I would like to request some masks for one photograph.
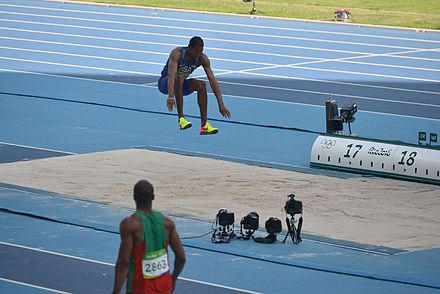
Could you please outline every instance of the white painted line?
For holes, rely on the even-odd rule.
[[[392,254],[384,252],[371,250],[355,247],[351,246],[328,242],[315,240],[307,238],[303,238],[301,239],[306,240],[313,243],[328,245],[330,244],[332,246],[339,248],[353,250],[366,253],[385,256],[391,256],[395,254]]]
[[[315,71],[322,71],[327,72],[349,74],[358,75],[362,75],[376,77],[380,77],[398,79],[416,81],[430,82],[439,83],[440,80],[435,80],[419,78],[413,78],[404,76],[388,75],[384,75],[376,73],[368,73],[352,71],[346,71],[331,69],[314,68],[310,67],[298,66],[304,63],[299,63],[297,64],[277,65],[269,66],[258,68],[253,68],[244,70],[234,71],[218,70],[221,71],[225,71],[222,75],[238,73],[243,74],[252,74],[251,71],[258,71],[276,68],[281,67],[287,67],[303,69]],[[39,63],[45,64],[60,65],[70,67],[74,67],[92,69],[110,71],[127,73],[138,74],[151,75],[158,76],[158,74],[149,73],[123,70],[116,69],[104,68],[85,66],[76,65],[61,63],[55,63],[43,61],[30,60],[13,58],[5,57],[0,57],[2,59],[6,59],[20,61]],[[157,65],[163,65],[163,63],[145,62],[146,63]],[[307,64],[307,62],[303,64]]]
[[[323,43],[332,43],[353,45],[360,46],[373,47],[397,49],[404,49],[408,50],[413,49],[424,49],[419,47],[412,47],[396,46],[381,44],[376,44],[366,43],[335,40],[330,40],[311,38],[306,38],[287,36],[268,34],[262,34],[247,32],[242,32],[203,28],[198,28],[181,26],[163,25],[144,23],[139,23],[120,21],[85,18],[61,16],[57,15],[12,12],[0,11],[0,14],[16,15],[38,17],[61,19],[80,21],[99,22],[97,23],[114,24],[127,25],[145,27],[151,27],[168,29],[190,31],[210,32],[224,34],[244,36],[249,36],[267,38],[287,40],[296,40],[309,41]],[[319,48],[311,47],[307,48],[316,50]]]
[[[337,62],[384,67],[408,69],[427,71],[440,72],[440,69],[425,68],[395,65],[374,63],[350,61],[353,59],[367,58],[387,55],[385,54],[369,54],[371,55],[350,57],[335,59],[321,59],[312,61],[286,65],[287,64],[278,64],[231,59],[210,57],[210,60],[216,60],[237,63],[242,63],[256,65],[262,65],[278,67],[288,67],[294,65],[315,64],[325,62]],[[31,39],[8,37],[4,37],[0,36],[0,39],[15,40],[20,41],[68,46],[103,49],[109,50],[131,52],[169,56],[169,53],[165,53],[153,51],[137,50],[102,46],[86,45],[71,43],[48,41],[44,41],[35,39]],[[100,59],[136,63],[163,65],[163,63],[149,62],[140,60],[124,59],[86,55],[43,50],[29,49],[14,47],[0,46],[0,48],[6,49],[53,54],[81,57]],[[239,73],[240,71],[219,70],[222,71],[228,71],[228,73]],[[249,71],[259,70],[257,69],[249,69]],[[262,69],[268,69],[267,67]]]
[[[273,100],[261,98],[252,97],[246,96],[234,95],[224,94],[223,97],[228,97],[242,99],[255,100],[260,101],[264,101],[272,103],[290,104],[295,105],[299,105],[309,107],[321,108],[325,108],[325,106],[310,104],[297,102],[285,101]],[[392,116],[405,118],[416,119],[425,120],[429,121],[440,122],[440,119],[430,118],[415,116],[406,115],[390,113],[380,112],[375,111],[362,110],[357,112],[362,112],[383,115],[388,116]],[[212,93],[208,93],[208,95],[215,95]]]
[[[363,64],[375,66],[412,69],[430,71],[440,71],[436,69],[412,67],[395,65],[382,64],[378,63],[354,62],[346,61],[345,60],[383,56],[396,57],[390,55],[396,54],[400,54],[425,51],[427,50],[418,50],[416,51],[407,51],[390,53],[376,54],[372,54],[334,59],[312,58],[316,61],[307,63],[315,63],[331,61],[338,61],[357,64]],[[33,39],[28,39],[8,37],[0,37],[0,38],[4,39],[24,41],[63,45],[91,48],[106,49],[111,50],[131,52],[154,54],[165,55],[169,55],[169,53],[165,53],[149,51],[128,49],[113,47],[87,45],[72,43],[57,42],[49,41],[44,41]],[[237,62],[242,63],[264,65],[274,65],[267,63],[257,62],[217,58],[210,58],[213,60],[220,60],[232,62]],[[86,37],[82,35],[63,34],[57,33],[53,34],[81,37]],[[282,57],[301,58],[311,59],[311,58],[300,56],[287,56]],[[45,33],[41,31],[26,30],[22,30],[16,29],[21,31]],[[246,53],[255,54],[255,52],[243,52],[245,51],[233,50],[241,53]],[[231,71],[223,74],[236,73],[241,71]],[[116,41],[128,41],[119,39]],[[284,65],[276,65],[278,68]],[[0,27],[0,29],[7,29],[9,28],[4,28]],[[429,61],[440,61],[440,60],[431,60]],[[226,71],[225,69],[220,71]],[[255,69],[249,69],[252,70],[257,70]]]
[[[113,263],[104,262],[91,259],[74,256],[60,253],[41,249],[32,247],[4,242],[0,241],[0,245],[1,244],[8,246],[20,248],[34,251],[53,255],[58,256],[84,261],[103,265],[115,267]],[[182,277],[179,277],[179,279],[201,284],[208,285],[225,289],[229,289],[239,291],[245,293],[254,293],[259,294],[259,292],[254,292],[242,289],[236,288],[231,287],[218,284],[211,283]],[[62,293],[66,293],[64,292],[59,292]]]
[[[66,294],[72,294],[71,292],[67,292],[53,289],[36,285],[22,282],[14,280],[4,278],[0,277],[0,281],[3,281],[12,283],[29,287],[33,288],[47,291],[55,293]]]
[[[19,41],[30,42],[59,45],[68,46],[103,49],[117,51],[133,52],[140,53],[151,54],[156,55],[169,56],[169,53],[165,53],[154,51],[137,50],[112,47],[101,46],[85,45],[73,43],[58,42],[37,40],[38,39],[29,39],[9,37],[4,37],[0,36],[0,39],[16,40]],[[14,47],[0,46],[0,48],[7,49],[16,50],[20,50],[32,52],[36,52],[52,54],[57,54],[82,57],[94,58],[117,61],[130,62],[136,63],[155,64],[164,65],[165,61],[161,63],[154,62],[150,62],[138,60],[113,58],[96,56],[75,54],[71,53],[67,53],[56,51],[50,51],[31,49],[20,48]],[[209,60],[215,60],[231,62],[236,63],[241,63],[259,65],[275,65],[270,63],[269,63],[230,59],[220,58],[216,58],[214,57]]]
[[[357,59],[366,59],[376,57],[395,57],[391,55],[402,54],[424,52],[427,50],[410,50],[408,51],[403,51],[390,53],[386,53],[372,54],[355,56],[340,58],[330,58],[319,60],[303,62],[302,65],[309,64],[314,64],[326,62],[337,62],[344,63],[359,64],[372,66],[383,67],[387,67],[403,69],[411,69],[415,70],[440,72],[440,69],[429,68],[417,67],[406,66],[391,64],[377,63],[367,62],[351,61]],[[440,62],[440,59],[436,60],[429,60],[432,61],[436,61]],[[301,63],[291,64],[292,65],[297,65]],[[285,65],[288,66],[290,65]]]
[[[440,72],[440,69],[428,68],[418,67],[406,66],[389,64],[385,64],[366,62],[359,62],[347,60],[339,59],[341,60],[334,60],[335,61],[343,63],[357,64],[364,65],[372,66],[385,67],[393,68],[406,69],[416,70],[425,71]],[[355,58],[368,58],[371,56],[367,56],[365,57],[352,57]],[[329,62],[334,61],[332,60],[328,60]],[[374,55],[371,57],[375,57]]]
[[[7,69],[0,69],[0,71],[22,73],[34,75],[38,75],[54,77],[60,77],[64,78],[82,80],[98,82],[102,83],[119,84],[131,86],[136,87],[141,87],[156,88],[155,83],[152,85],[146,84],[142,85],[119,82],[84,78],[42,73]],[[235,95],[223,94],[224,97],[228,97],[242,99],[261,101],[272,103],[276,103],[298,105],[307,106],[305,107],[325,108],[323,106],[312,104],[303,103],[287,101],[274,100],[262,98]],[[405,118],[418,119],[432,121],[440,121],[440,119],[428,118],[415,116],[396,114],[390,113],[386,113],[371,111],[366,111],[362,111],[363,112],[377,114],[381,115],[401,117]],[[363,86],[368,87],[390,89],[395,90],[415,92],[420,92],[416,90],[394,88],[360,84],[357,86]],[[358,84],[349,83],[337,82],[321,80],[303,79],[295,76],[295,79],[303,80],[318,81],[322,82],[340,84],[356,85]],[[431,94],[440,94],[435,92],[425,92]],[[215,94],[209,93],[207,95],[213,95]]]
[[[113,38],[84,35],[67,34],[45,31],[32,30],[4,27],[0,27],[0,29],[10,30],[39,33],[51,35],[56,35],[77,37],[104,40],[128,42],[135,43],[156,45],[169,46],[173,47],[176,46],[184,46],[185,44],[142,41],[127,39]],[[95,27],[91,27],[72,25],[47,23],[7,19],[0,19],[0,21],[9,22],[15,22],[50,26],[63,27],[69,27],[103,31],[120,32],[132,34],[151,35],[156,36],[166,36],[174,38],[185,38],[185,43],[190,36],[174,35],[124,30],[110,29]],[[263,55],[284,57],[293,58],[300,58],[314,60],[322,60],[322,58],[310,57],[294,55],[272,53],[251,51],[239,50],[222,48],[210,47],[206,46],[205,49],[229,52],[245,53]],[[379,54],[381,55],[393,58],[419,60],[436,61],[440,61],[440,59],[435,59],[419,57],[405,56],[393,56],[397,53],[391,52],[389,53]],[[322,51],[343,52],[353,54],[373,55],[371,54],[373,53],[353,51],[332,50],[317,48],[312,48],[313,49]],[[234,41],[222,39],[204,38],[207,39],[216,41],[233,42],[240,43],[241,41]],[[412,53],[415,52],[436,51],[436,49],[418,49],[414,51],[408,51]],[[310,47],[293,46],[285,45],[291,48],[309,49]],[[268,46],[277,46],[269,43]],[[253,45],[261,43],[252,42]],[[243,41],[242,43],[251,43]],[[283,47],[281,44],[277,47]]]
[[[326,59],[314,61],[310,61],[302,62],[287,64],[279,65],[275,65],[257,68],[253,68],[242,70],[237,71],[233,70],[226,72],[220,73],[220,75],[240,74],[244,74],[253,72],[271,69],[287,67],[296,68],[301,68],[313,70],[331,71],[338,72],[343,72],[338,70],[304,67],[300,67],[300,65],[314,64],[326,62],[337,62],[342,61],[359,58],[366,58],[375,56],[386,55],[384,54],[368,54],[368,55],[331,59]],[[381,76],[381,74],[373,74],[358,72],[344,71],[344,73],[350,73],[362,75],[377,76]],[[404,76],[397,76],[398,78],[407,79],[417,79]],[[396,78],[396,76],[386,75],[382,75],[384,77],[389,77]],[[377,64],[375,65],[379,66],[382,64]],[[388,65],[391,66],[393,65]],[[432,80],[427,80],[430,81]]]
[[[211,25],[220,25],[238,27],[243,27],[255,29],[262,29],[286,31],[297,32],[307,32],[321,34],[337,35],[362,37],[392,40],[399,40],[415,42],[436,43],[440,43],[440,41],[427,39],[405,38],[386,36],[339,32],[335,31],[300,29],[285,27],[264,26],[255,24],[246,24],[222,22],[218,22],[202,20],[186,19],[166,17],[153,16],[139,15],[127,14],[104,12],[69,9],[63,9],[34,6],[20,5],[4,4],[0,4],[0,6],[14,7],[25,8],[54,11],[73,12],[88,14],[103,15],[126,17],[130,17],[142,19],[152,19],[177,22],[199,23]],[[286,21],[290,19],[282,19]]]
[[[282,166],[288,168],[296,168],[294,167],[308,168],[303,166],[298,165],[294,165],[282,163],[275,162],[271,161],[257,160],[244,157],[238,157],[232,156],[213,153],[197,151],[193,151],[185,149],[169,147],[165,147],[156,145],[148,145],[148,147],[165,150],[171,150],[179,152],[184,152],[190,154],[196,154],[211,157],[213,157],[225,159],[231,159],[241,161],[245,160],[244,161],[257,163],[261,163],[269,165],[273,165]]]
[[[79,77],[64,75],[46,73],[38,72],[33,72],[21,70],[13,69],[8,69],[0,68],[0,71],[10,73],[20,73],[34,75],[46,76],[51,77],[62,78],[79,80],[90,81],[101,83],[118,84],[122,85],[126,85],[134,87],[144,87],[144,85],[129,83],[115,81],[103,80],[80,77]]]
[[[210,286],[219,287],[225,289],[236,291],[244,293],[257,294],[262,294],[262,292],[258,292],[241,289],[227,286],[220,285],[212,283],[200,281],[192,279],[180,277],[178,278],[181,280],[197,283]]]
[[[189,39],[193,37],[193,35],[175,34],[171,34],[155,33],[143,31],[136,31],[117,29],[102,28],[96,27],[74,25],[58,24],[44,22],[40,22],[26,21],[15,19],[0,19],[0,21],[11,22],[16,22],[33,24],[50,26],[63,27],[68,27],[73,28],[95,30],[117,32],[137,34],[153,36],[158,36],[174,38],[185,39],[184,42],[188,42]],[[239,40],[224,39],[218,38],[204,37],[204,40],[219,41],[219,42],[230,43],[244,44],[258,46],[264,46],[281,48],[304,49],[318,51],[341,53],[356,54],[370,54],[370,52],[353,51],[333,49],[325,49],[317,47],[296,46],[292,45],[282,44],[265,43],[261,42],[255,42]]]
[[[433,104],[399,100],[387,99],[372,97],[356,95],[352,95],[332,93],[331,95],[337,97],[354,98],[362,100],[378,101],[383,102],[402,104],[406,104],[410,105],[421,106],[440,108],[440,105]],[[307,93],[323,95],[325,96],[330,94],[327,92],[315,91],[279,87],[266,86],[255,84],[238,83],[234,82],[219,81],[219,83],[235,85],[241,86],[245,86],[257,88],[269,89],[285,91],[294,92]]]
[[[40,61],[28,59],[13,58],[5,57],[0,56],[0,59],[9,60],[19,61],[26,62],[42,64],[46,64],[59,66],[72,67],[77,68],[90,69],[102,71],[115,72],[124,73],[135,74],[151,76],[159,76],[159,73],[154,73],[142,72],[123,70],[106,68],[87,66],[76,65],[63,63],[59,63],[44,61]]]
[[[12,146],[21,147],[25,148],[38,150],[45,151],[61,153],[68,155],[76,155],[79,153],[75,153],[64,151],[54,149],[42,148],[33,146],[17,144],[6,142],[0,142],[0,144],[2,144]]]
[[[314,68],[302,66],[294,65],[288,65],[288,67],[303,69],[315,71],[319,71],[335,73],[340,73],[354,75],[359,75],[375,77],[379,77],[397,79],[414,81],[427,82],[440,83],[440,80],[427,79],[423,78],[415,78],[403,76],[391,75],[387,75],[376,73],[369,73],[352,71],[342,70],[328,69],[318,68]]]
[[[426,94],[440,95],[440,92],[429,91],[410,89],[391,87],[373,85],[365,84],[360,84],[352,82],[343,82],[328,80],[318,79],[306,78],[295,76],[285,76],[269,74],[256,73],[248,72],[247,74],[252,75],[264,77],[284,79],[288,79],[308,81],[317,82],[328,83],[332,84],[347,85],[353,86],[380,89],[397,91]],[[247,72],[243,71],[241,73],[245,74]],[[216,75],[222,75],[222,73]],[[328,94],[333,94],[332,92]],[[333,93],[336,94],[338,93]]]
[[[106,262],[80,257],[70,255],[51,251],[45,250],[38,248],[31,247],[23,245],[14,244],[0,241],[0,244],[8,246],[20,248],[34,251],[53,255],[58,256],[84,261],[98,264],[110,266],[115,266],[113,265],[115,264]]]
[[[93,55],[75,54],[55,51],[41,50],[30,49],[20,48],[14,47],[0,46],[0,49],[12,50],[17,51],[21,51],[32,52],[48,54],[59,55],[77,57],[81,57],[85,58],[96,59],[114,61],[118,61],[123,62],[141,64],[163,65],[165,63],[151,62],[139,60],[132,60],[116,58],[105,57]]]
[[[251,75],[274,78],[299,80],[315,82],[335,84],[371,88],[398,91],[415,93],[435,95],[439,95],[440,92],[427,91],[421,90],[410,89],[391,87],[373,85],[353,83],[351,82],[343,82],[327,80],[319,79],[306,78],[295,76],[283,76],[267,74],[255,73],[248,73]],[[120,84],[135,86],[144,86],[142,85],[113,81],[107,81],[95,79],[76,77],[71,77],[63,75],[52,74],[48,73],[34,72],[25,71],[17,69],[1,69],[0,67],[0,71],[13,72],[39,75],[59,77],[76,79],[83,80],[96,81],[109,83]],[[336,95],[339,93],[327,93]],[[223,74],[221,73],[215,75],[218,76]],[[231,73],[229,71],[225,73]]]
[[[173,48],[178,46],[182,46],[182,44],[174,43],[169,43],[153,42],[127,39],[113,38],[93,36],[88,35],[60,33],[54,32],[35,30],[20,29],[7,27],[0,27],[0,30],[8,30],[41,34],[62,36],[83,38],[101,40],[122,42],[153,45],[168,46]],[[205,46],[204,49],[206,50],[221,51],[239,53],[259,55],[268,56],[272,56],[290,58],[298,58],[314,60],[322,60],[322,58],[308,57],[293,55],[262,52],[243,50],[239,50],[213,47]],[[134,52],[139,52],[140,50],[129,49],[125,49],[119,48],[121,50],[133,51]],[[95,47],[92,45],[84,45],[74,43],[78,46],[86,46]],[[50,43],[53,41],[40,41]],[[4,38],[9,38],[7,37],[1,37]],[[169,56],[169,51],[167,53]]]

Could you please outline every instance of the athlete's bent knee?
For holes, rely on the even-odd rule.
[[[202,80],[198,80],[197,91],[201,91],[206,92],[207,88],[206,87],[206,82]]]

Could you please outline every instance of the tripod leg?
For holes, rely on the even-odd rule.
[[[293,225],[293,227],[292,232],[293,230],[292,237],[292,241],[294,244],[298,244],[297,233],[296,227]]]
[[[289,232],[287,232],[283,241],[281,242],[284,243],[285,243],[287,239],[288,235],[289,237]]]
[[[300,242],[302,242],[301,235],[300,237],[303,221],[302,215],[299,219],[297,233],[298,244]]]
[[[286,238],[291,234],[291,230],[290,221],[286,216],[286,223],[288,228],[288,232],[287,232],[285,237],[282,243],[286,243],[284,242],[288,239]]]

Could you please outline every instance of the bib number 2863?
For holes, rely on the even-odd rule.
[[[164,274],[169,271],[168,258],[167,254],[166,249],[162,249],[156,251],[144,254],[142,261],[142,265],[143,275],[145,279],[151,279],[156,278]]]

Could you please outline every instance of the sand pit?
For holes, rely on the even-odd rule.
[[[234,212],[238,221],[250,211],[257,211],[260,215],[260,227],[269,216],[279,217],[284,223],[285,215],[281,210],[288,194],[295,193],[304,206],[304,232],[334,238],[411,250],[440,247],[440,187],[433,185],[370,177],[345,179],[247,165],[211,159],[193,157],[139,149],[131,149],[11,163],[0,164],[0,182],[46,190],[89,200],[107,202],[113,206],[126,207],[134,207],[132,196],[132,187],[140,179],[145,178],[154,184],[156,193],[155,208],[169,212],[189,214],[197,218],[212,220],[221,207]]]

